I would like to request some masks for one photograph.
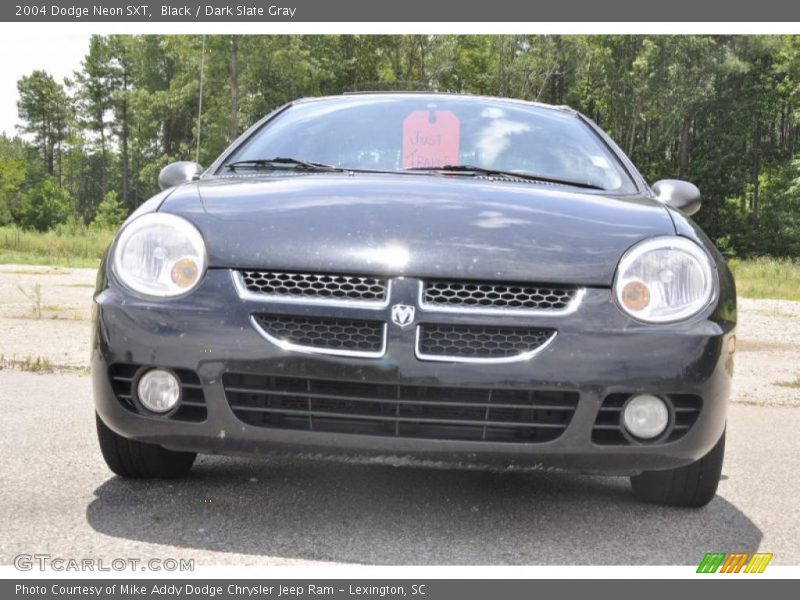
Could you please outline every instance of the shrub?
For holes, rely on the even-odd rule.
[[[66,221],[67,217],[75,213],[75,203],[74,199],[67,190],[58,185],[54,178],[48,177],[37,184],[32,188],[22,204],[20,211],[20,223],[24,229],[34,229],[40,231],[46,231],[51,229],[57,224]]]
[[[110,190],[99,205],[92,223],[92,227],[96,229],[109,230],[114,230],[118,229],[125,219],[127,215],[126,211],[118,199],[116,192]]]

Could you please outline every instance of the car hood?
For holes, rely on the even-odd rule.
[[[619,259],[624,251],[642,238],[676,233],[670,215],[659,202],[644,197],[617,197],[581,192],[565,186],[502,182],[458,176],[423,175],[306,174],[302,175],[223,178],[208,178],[177,188],[159,209],[186,217],[198,227],[206,240],[210,268],[260,268],[341,273],[496,280],[610,286]]]

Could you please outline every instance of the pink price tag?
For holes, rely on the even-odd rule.
[[[460,128],[460,121],[454,113],[447,110],[436,111],[420,110],[411,113],[403,122],[403,168],[424,167],[435,167],[447,165],[454,165],[459,163]]]

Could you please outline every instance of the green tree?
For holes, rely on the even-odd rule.
[[[93,221],[92,226],[98,229],[116,229],[120,227],[127,215],[126,211],[114,191],[109,191],[103,200],[99,205]]]
[[[23,141],[18,139],[10,139],[3,135],[0,139],[0,225],[6,225],[16,221],[19,217],[20,208],[25,199],[27,182],[34,175],[34,171],[31,167],[29,154]]]
[[[20,118],[25,124],[20,128],[22,132],[31,135],[39,152],[46,172],[52,176],[61,176],[60,162],[63,146],[67,136],[68,126],[72,112],[70,100],[63,87],[44,71],[36,70],[18,81],[19,100],[17,104]]]
[[[41,198],[54,196],[49,174],[74,202],[73,213],[79,225],[107,212],[119,217],[110,195],[129,213],[156,191],[158,170],[175,159],[194,159],[198,146],[201,163],[209,164],[238,134],[275,107],[294,98],[355,91],[415,89],[504,96],[572,106],[596,121],[628,152],[648,180],[677,176],[696,182],[703,192],[704,207],[696,219],[713,239],[722,240],[727,251],[743,256],[758,254],[800,255],[800,147],[800,36],[426,35],[233,36],[229,35],[128,35],[94,36],[75,80],[60,84],[44,71],[36,71],[19,81],[20,138],[0,143],[0,222],[41,222],[31,216],[32,193]],[[200,73],[205,81],[200,118]]]
[[[102,200],[108,189],[108,173],[110,164],[109,147],[109,115],[112,105],[112,94],[118,84],[115,71],[111,62],[111,48],[107,38],[94,34],[90,40],[89,51],[83,61],[81,70],[75,72],[75,83],[77,90],[77,107],[82,127],[90,133],[92,141],[89,145],[96,156],[95,167],[98,175],[96,179],[96,196]]]
[[[20,209],[20,223],[24,228],[45,231],[51,229],[59,223],[66,221],[69,216],[74,215],[75,209],[75,201],[66,189],[59,185],[53,177],[48,177],[31,189]]]

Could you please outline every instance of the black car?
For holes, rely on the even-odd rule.
[[[630,476],[635,495],[646,501],[699,507],[713,499],[721,472],[736,320],[735,283],[721,255],[688,217],[700,207],[700,192],[690,183],[666,179],[649,187],[630,160],[596,124],[572,109],[507,99],[438,94],[361,94],[298,100],[276,110],[247,131],[207,170],[186,161],[169,165],[159,176],[164,191],[141,206],[124,224],[108,251],[98,278],[92,366],[99,441],[108,466],[120,476],[170,478],[188,473],[197,453],[239,454],[294,451],[434,458],[481,464],[541,465]]]

